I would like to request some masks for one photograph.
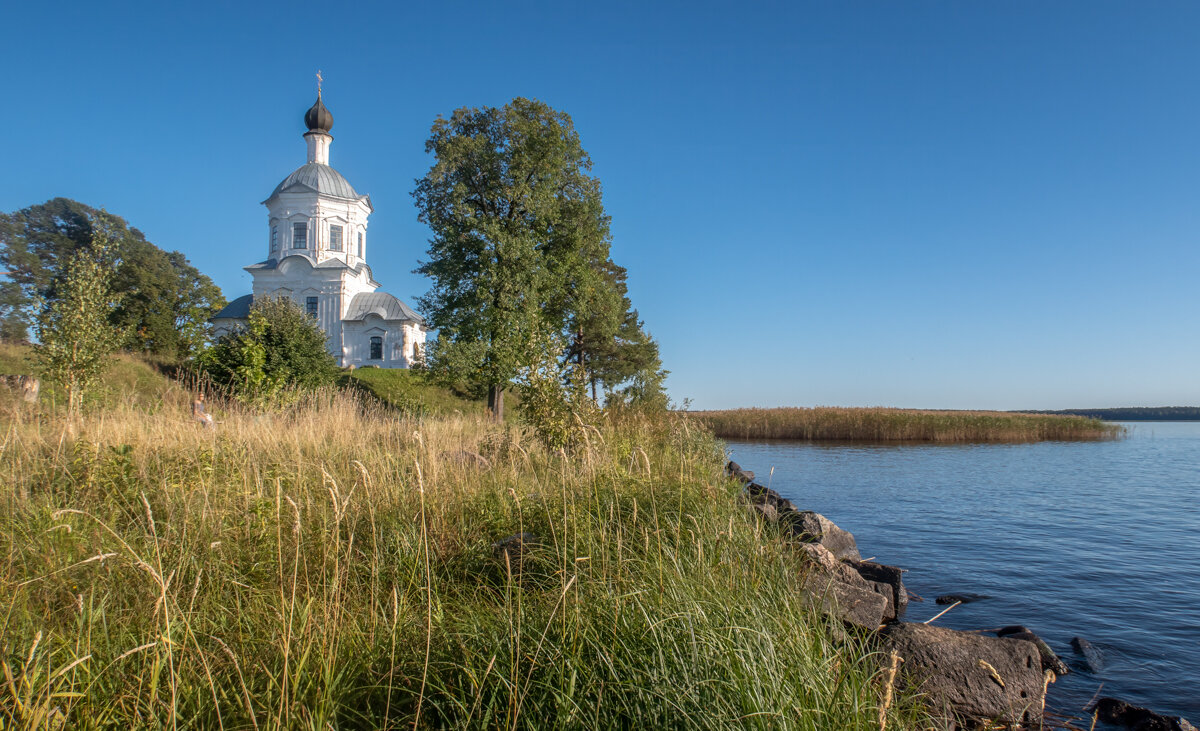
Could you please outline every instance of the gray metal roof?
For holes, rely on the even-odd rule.
[[[248,294],[237,298],[229,303],[220,311],[210,319],[219,319],[223,318],[240,319],[244,319],[248,318],[250,308],[253,301],[253,294]]]
[[[357,293],[352,299],[346,312],[345,320],[363,320],[368,314],[375,314],[386,320],[411,320],[420,323],[424,322],[423,318],[395,296],[383,292]]]
[[[362,197],[356,192],[348,181],[336,170],[328,165],[317,163],[307,163],[294,171],[281,182],[266,200],[270,200],[279,194],[294,187],[305,187],[321,194],[340,198],[357,200]]]

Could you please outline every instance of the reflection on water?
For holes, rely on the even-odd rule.
[[[1122,441],[950,446],[842,445],[729,442],[730,457],[803,509],[819,511],[856,535],[863,556],[909,569],[905,583],[926,601],[910,603],[907,620],[920,622],[939,612],[932,599],[943,593],[987,594],[990,599],[956,607],[936,623],[958,629],[982,629],[1022,623],[1040,634],[1069,664],[1074,659],[1069,640],[1083,636],[1103,652],[1107,663],[1098,674],[1076,671],[1053,686],[1048,707],[1077,714],[1103,683],[1103,694],[1200,721],[1200,423],[1130,423],[1130,437]]]

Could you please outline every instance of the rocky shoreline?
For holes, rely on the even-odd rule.
[[[1071,671],[1049,646],[1027,627],[1015,624],[987,634],[954,630],[923,623],[901,621],[910,596],[903,583],[904,569],[862,559],[853,535],[817,512],[802,510],[775,491],[754,482],[754,474],[729,461],[725,473],[742,487],[742,496],[751,512],[761,521],[775,526],[804,554],[811,567],[802,584],[804,595],[820,611],[867,632],[880,652],[900,669],[894,679],[900,687],[914,688],[925,694],[938,721],[946,730],[982,728],[1042,728],[1045,724],[1046,693],[1052,682]],[[1163,715],[1111,698],[1099,698],[1087,709],[1099,721],[1138,731],[1196,731],[1193,725],[1181,717]],[[1075,638],[1071,644],[1089,666],[1096,667],[1103,660],[1084,638]],[[984,597],[966,594],[938,597],[938,603],[953,606]]]

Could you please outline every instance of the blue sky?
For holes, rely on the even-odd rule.
[[[628,269],[633,302],[662,347],[672,397],[700,408],[790,405],[883,405],[938,408],[1049,408],[1200,403],[1200,286],[1200,4],[1185,2],[881,2],[677,3],[7,3],[0,29],[5,153],[0,181],[0,210],[10,211],[62,195],[120,214],[162,248],[181,250],[232,298],[249,291],[251,278],[240,268],[264,257],[267,232],[263,198],[304,159],[302,114],[315,98],[314,73],[319,67],[335,123],[331,163],[373,201],[370,262],[384,288],[412,303],[429,285],[412,272],[425,253],[427,236],[408,194],[431,164],[422,147],[434,118],[462,106],[501,105],[515,96],[535,97],[571,114],[601,181],[613,226],[613,258]]]

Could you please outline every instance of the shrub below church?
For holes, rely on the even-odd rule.
[[[336,362],[326,349],[326,337],[315,321],[290,299],[270,298],[255,302],[251,309],[246,327],[222,338],[197,359],[197,365],[214,383],[225,387],[244,400],[255,401],[272,401],[288,389],[309,390],[333,383],[337,372]]]

